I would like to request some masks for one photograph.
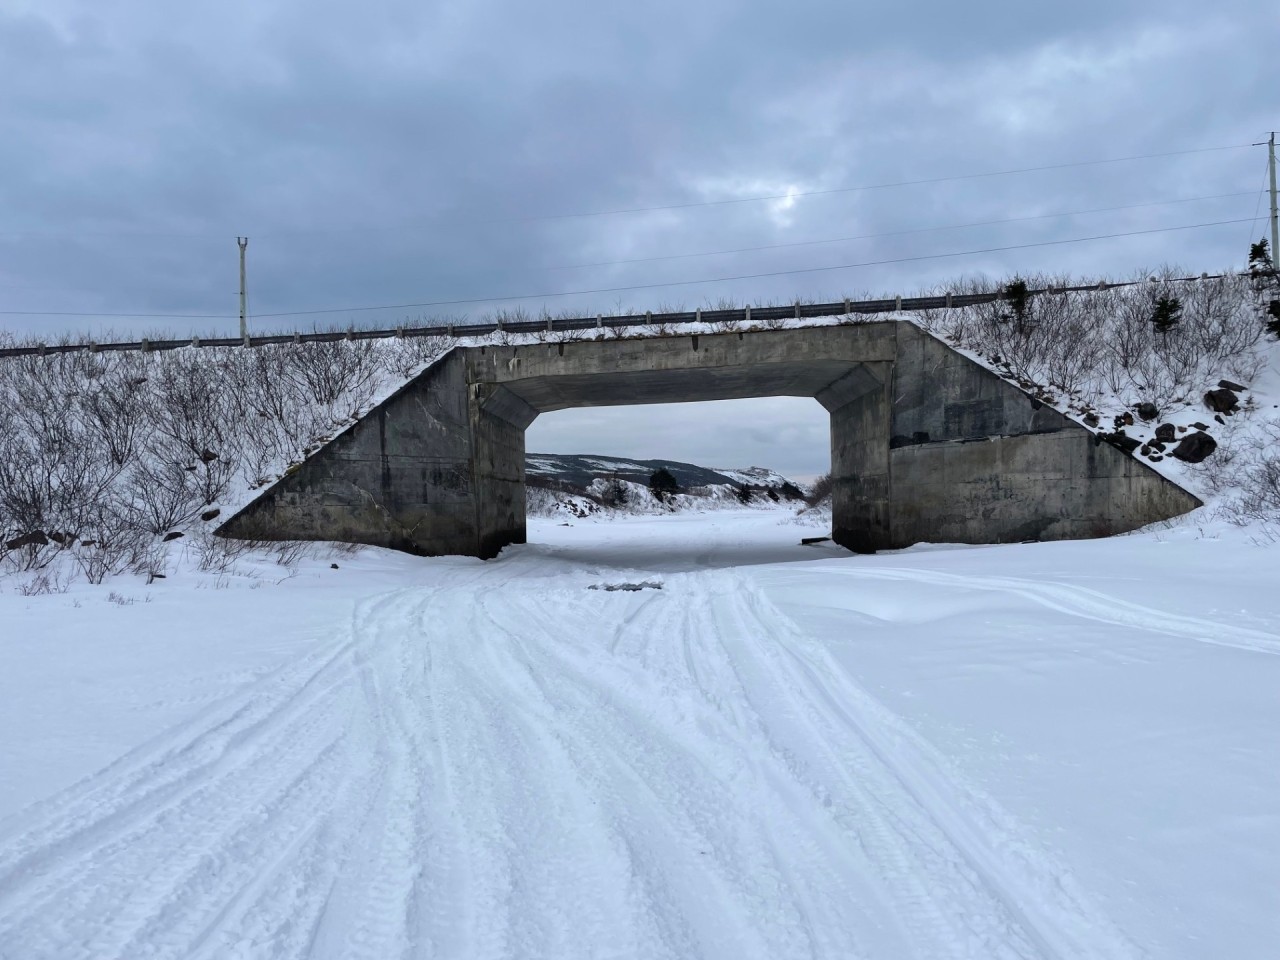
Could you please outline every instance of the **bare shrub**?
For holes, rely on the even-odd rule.
[[[806,504],[811,507],[816,506],[830,498],[833,490],[833,479],[830,473],[821,476],[816,479],[809,493],[804,499]]]

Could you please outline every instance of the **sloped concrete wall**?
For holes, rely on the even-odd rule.
[[[454,350],[295,469],[219,529],[221,535],[246,539],[329,540],[369,544],[428,555],[458,553],[478,555],[480,539],[476,516],[473,453],[464,351]]]
[[[891,495],[890,542],[899,548],[918,542],[990,543],[1099,537],[1121,533],[1195,509],[1201,502],[1138,460],[1097,439],[1093,433],[910,324],[899,324],[889,460]]]

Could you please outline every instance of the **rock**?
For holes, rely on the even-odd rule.
[[[1098,427],[1100,422],[1098,416],[1094,413],[1090,412],[1085,414],[1083,418],[1083,422],[1090,427]]]
[[[1166,444],[1163,442],[1158,440],[1154,440],[1149,443],[1152,450],[1159,452],[1164,452],[1166,448]]]
[[[1199,430],[1206,430],[1210,429],[1208,425],[1198,421],[1189,425],[1193,428]],[[1179,431],[1184,432],[1188,428],[1184,427],[1179,427]]]
[[[1169,423],[1164,423],[1156,427],[1154,435],[1156,440],[1166,443],[1171,442],[1175,439],[1175,426]]]
[[[1136,412],[1141,419],[1148,422],[1157,419],[1160,414],[1159,408],[1153,403],[1148,402],[1144,402],[1137,405]]]
[[[1164,458],[1164,456],[1159,454],[1154,454],[1149,457],[1150,462],[1161,462]]]
[[[1120,418],[1123,425],[1128,426],[1134,425],[1135,421],[1132,413],[1126,411]]]
[[[217,518],[220,514],[220,508],[215,508],[210,510],[206,511],[201,514],[201,520],[207,522]]]
[[[1216,450],[1217,442],[1208,434],[1201,431],[1186,435],[1173,450],[1170,455],[1187,463],[1200,463]]]
[[[1216,413],[1230,413],[1238,407],[1239,399],[1235,393],[1228,389],[1215,389],[1207,392],[1204,396],[1205,405],[1212,411]]]
[[[1131,453],[1140,446],[1140,441],[1135,438],[1127,436],[1119,431],[1107,434],[1100,434],[1096,435],[1096,439],[1106,442],[1127,453]]]
[[[1220,414],[1215,414],[1214,419],[1219,424],[1225,425],[1225,421]]]
[[[335,563],[331,563],[330,568],[331,569],[339,569],[339,565]]]
[[[1232,381],[1223,379],[1218,382],[1218,387],[1227,390],[1237,392],[1243,392],[1248,389],[1246,386],[1238,384]]]
[[[199,455],[200,460],[206,464],[218,459],[218,455],[206,448]]]
[[[162,573],[154,572],[147,574],[151,580],[166,579],[166,575]]]
[[[10,540],[5,543],[6,550],[14,550],[29,546],[45,546],[49,544],[50,540],[43,531],[33,531],[29,533]]]
[[[184,536],[183,532],[177,531],[171,531],[162,538],[162,542],[170,542]]]
[[[1151,452],[1151,448],[1149,444],[1143,443],[1140,449],[1140,453],[1144,456],[1148,456]]]

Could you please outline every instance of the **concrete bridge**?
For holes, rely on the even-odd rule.
[[[492,558],[506,545],[525,541],[524,430],[540,413],[572,407],[729,399],[781,395],[814,397],[830,412],[834,540],[852,550],[868,552],[922,542],[991,543],[1107,536],[1187,512],[1201,504],[1190,493],[908,322],[891,321],[756,332],[456,348],[296,468],[223,525],[218,533],[235,538],[329,540],[374,544],[426,555],[458,554]]]

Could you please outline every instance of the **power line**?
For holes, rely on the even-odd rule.
[[[954,258],[984,254],[1183,231],[1250,222],[1250,217],[1223,220],[1176,226],[982,248],[969,250],[891,258],[851,263],[748,274],[544,293],[454,299],[392,304],[341,307],[256,314],[256,319],[261,319],[480,304],[622,292],[817,273],[864,267]],[[83,313],[79,312],[0,310],[0,315],[19,316],[48,316],[94,318],[175,319],[237,319],[234,315],[204,314],[106,313]]]
[[[377,232],[426,229],[444,222],[469,222],[478,225],[543,222],[604,217],[643,213],[795,199],[982,179],[1066,169],[1252,148],[1253,144],[1233,144],[1100,159],[1075,161],[1018,168],[804,191],[599,210],[479,219],[458,218],[453,220],[442,218],[388,225],[309,226],[305,228],[254,230],[255,239],[323,233]],[[73,233],[43,233],[39,231],[0,231],[0,237],[116,237],[120,236],[168,238],[178,237],[197,238],[224,237],[222,232],[77,231]]]
[[[971,222],[967,223],[924,227],[818,240],[797,241],[730,249],[565,265],[548,267],[550,271],[642,263],[743,253],[804,246],[831,244],[859,240],[1006,224],[1116,211],[1187,203],[1206,200],[1254,196],[1254,191],[1232,193],[1122,205],[1118,206]]]
[[[1247,148],[1252,148],[1253,144],[1228,145],[1094,160],[1077,161],[1013,169],[881,183],[819,190],[661,205],[586,212],[506,218],[478,221],[484,223],[523,222],[586,218],[777,200],[787,200],[800,198],[979,179],[1088,166],[1092,166]]]
[[[551,293],[443,300],[425,302],[281,312],[259,314],[258,319],[341,313],[365,312],[383,310],[466,305],[536,299],[553,299],[558,297],[622,292],[669,287],[716,283],[833,271],[860,267],[896,264],[1095,241],[1161,233],[1181,231],[1248,222],[1247,218],[1233,219],[1178,226],[994,247],[945,253],[893,258],[827,266],[690,280],[628,285]]]

